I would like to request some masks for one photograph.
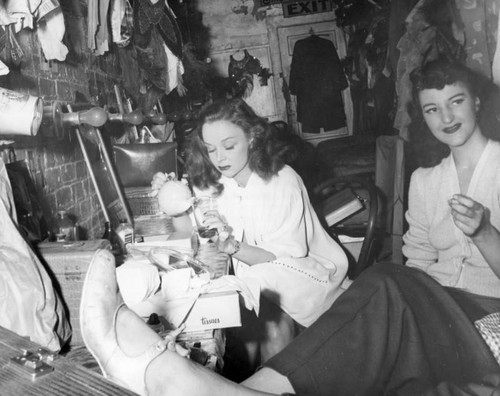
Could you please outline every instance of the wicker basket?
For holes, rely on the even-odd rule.
[[[148,186],[144,187],[133,187],[124,189],[125,195],[129,205],[129,207],[133,216],[156,215],[161,213],[159,206],[158,201],[156,196],[152,197],[151,195],[152,191],[151,187]]]
[[[148,215],[134,216],[134,227],[135,235],[149,236],[156,235],[170,235],[174,230],[172,221],[171,217],[168,216],[162,213],[163,214],[152,215]]]

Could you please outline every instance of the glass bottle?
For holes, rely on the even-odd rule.
[[[104,232],[102,236],[102,239],[110,240],[111,233],[111,229],[110,222],[106,221],[104,227]]]
[[[75,226],[72,220],[68,216],[66,210],[59,210],[57,214],[57,227],[56,236],[58,240],[71,241],[75,240]]]
[[[110,222],[106,220],[104,227],[104,232],[102,238],[103,239],[105,239],[109,241],[111,245],[112,252],[114,255],[118,255],[122,253],[121,250],[121,246],[118,235],[117,235],[115,231],[111,226]]]
[[[126,254],[127,250],[127,246],[132,243],[133,243],[134,239],[134,230],[132,226],[126,219],[121,219],[120,223],[116,229],[116,233],[118,237],[123,254]]]

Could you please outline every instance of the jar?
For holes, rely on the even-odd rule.
[[[132,226],[126,219],[122,219],[119,224],[115,231],[118,237],[123,254],[126,254],[127,252],[128,245],[132,244],[134,240],[134,230]]]

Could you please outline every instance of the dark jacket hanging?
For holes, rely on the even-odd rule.
[[[316,35],[312,35],[304,39],[297,41],[294,46],[290,74],[290,92],[297,96],[297,120],[302,123],[302,131],[309,133],[319,133],[321,126],[326,131],[340,128],[346,126],[346,118],[342,98],[341,91],[349,86],[343,70],[335,46],[331,41]]]

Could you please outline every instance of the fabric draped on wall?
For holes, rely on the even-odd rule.
[[[290,74],[290,81],[289,88],[291,93],[297,96],[297,120],[302,123],[302,131],[308,133],[319,133],[322,127],[325,131],[343,128],[346,124],[346,119],[342,97],[342,92],[348,85],[341,63],[334,45],[331,41],[316,35],[312,35],[304,39],[297,41],[294,46]]]
[[[398,109],[394,122],[394,127],[399,130],[399,135],[408,141],[408,127],[410,123],[410,117],[407,108],[411,98],[411,85],[409,79],[410,72],[427,60],[435,58],[439,54],[445,54],[450,57],[462,61],[468,66],[489,78],[493,77],[495,83],[500,86],[500,56],[498,34],[500,11],[500,0],[420,0],[415,5],[406,18],[406,28],[397,45],[399,56],[397,63],[397,75],[396,90],[398,97]],[[403,8],[416,0],[407,0],[403,2],[392,2],[392,8],[401,7],[399,14],[396,9],[392,12],[396,15],[402,15]],[[393,63],[394,56],[388,61]]]
[[[397,69],[396,91],[398,96],[398,107],[393,126],[398,130],[401,137],[408,141],[408,128],[411,122],[410,116],[408,112],[408,106],[411,101],[411,85],[409,76],[412,71],[426,61],[434,59],[441,55],[445,55],[452,59],[465,60],[463,24],[456,8],[454,0],[420,0],[406,18],[406,31],[398,43],[397,47],[400,53]]]
[[[464,26],[466,40],[465,44],[466,58],[466,64],[473,69],[491,78],[492,72],[491,66],[495,50],[496,37],[494,33],[497,29],[498,19],[498,6],[500,2],[496,0],[476,0],[472,1],[456,0],[456,4],[463,22]]]

